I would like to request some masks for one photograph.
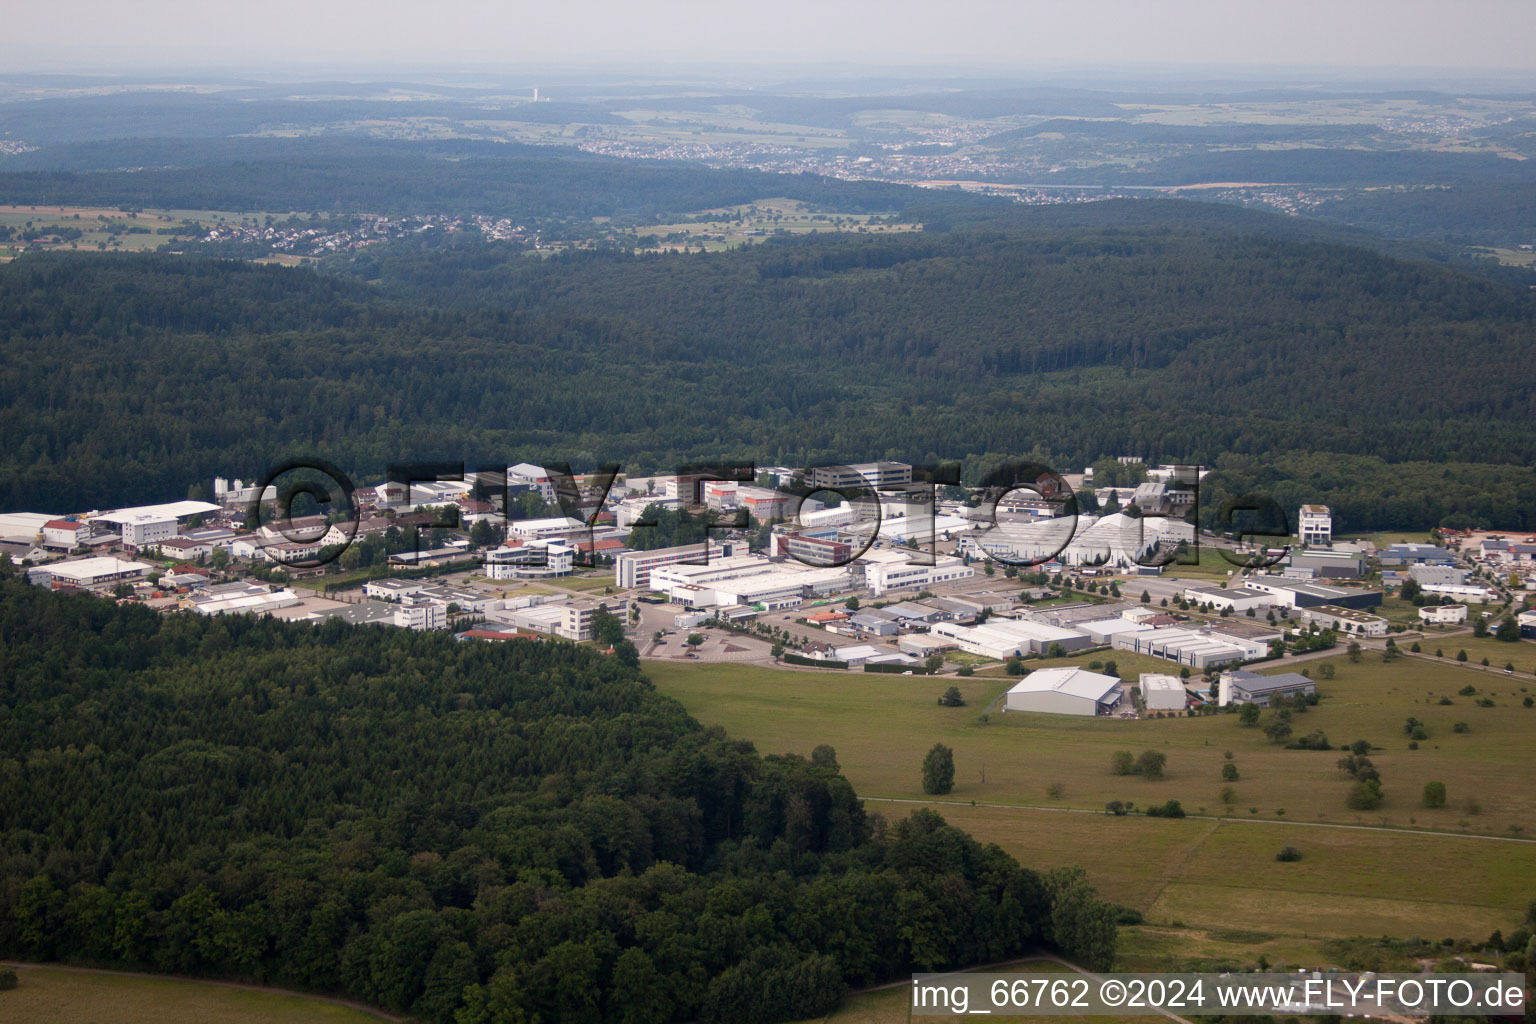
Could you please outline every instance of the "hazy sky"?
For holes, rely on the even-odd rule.
[[[0,71],[165,66],[255,68],[266,62],[323,66],[408,64],[414,66],[523,61],[601,63],[712,63],[819,63],[961,65],[1023,71],[1041,67],[1172,64],[1495,69],[1536,69],[1536,0],[1050,0],[635,0],[261,0],[57,0],[47,3],[6,0],[0,40]]]

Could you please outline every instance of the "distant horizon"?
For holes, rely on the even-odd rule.
[[[1329,89],[1536,92],[1536,67],[1376,66],[1178,62],[1069,63],[1010,66],[999,64],[886,64],[834,60],[795,62],[752,61],[675,63],[665,68],[640,60],[602,62],[597,55],[559,62],[511,56],[494,60],[410,64],[358,56],[354,60],[317,62],[278,60],[245,64],[206,64],[161,60],[105,64],[98,62],[21,64],[6,57],[6,46],[0,43],[1,82],[47,84],[46,79],[81,79],[107,86],[174,88],[178,85],[304,84],[327,83],[366,85],[385,82],[451,86],[461,88],[620,81],[666,84],[693,84],[714,89],[765,89],[845,84],[879,93],[903,89],[962,90],[1035,88],[1098,91],[1165,89],[1194,90]]]
[[[774,68],[857,67],[873,70],[956,69],[1012,74],[1090,68],[1221,68],[1244,77],[1301,68],[1369,78],[1381,73],[1536,75],[1536,6],[1521,0],[1472,0],[1454,7],[1433,0],[1293,0],[1284,6],[1212,0],[1167,0],[1154,6],[1134,0],[1102,0],[1088,8],[1025,0],[966,0],[940,8],[917,0],[779,1],[769,18],[741,5],[665,0],[638,5],[611,0],[589,0],[579,8],[543,3],[486,4],[481,0],[445,0],[427,10],[395,0],[279,0],[211,7],[182,0],[150,0],[136,5],[80,0],[64,19],[58,9],[29,4],[10,12],[0,56],[9,72],[170,69],[186,70],[373,68],[394,73],[407,69],[502,66],[509,62],[614,70],[641,67],[663,74],[688,64],[740,72]]]

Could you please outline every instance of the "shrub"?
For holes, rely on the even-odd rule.
[[[0,991],[5,991],[14,989],[18,987],[19,981],[18,976],[13,968],[0,966]]]
[[[1458,733],[1465,733],[1469,732],[1469,724],[1463,721],[1458,721],[1453,726],[1453,732]]]
[[[1117,775],[1129,775],[1135,772],[1135,763],[1133,755],[1128,751],[1117,751],[1112,756],[1112,772]]]
[[[1136,772],[1149,779],[1158,780],[1163,778],[1167,760],[1166,755],[1159,751],[1151,750],[1146,750],[1136,759]]]
[[[1182,818],[1186,816],[1179,800],[1170,800],[1163,804],[1148,807],[1145,812],[1147,816],[1155,817]]]
[[[1294,862],[1302,859],[1302,854],[1300,850],[1293,846],[1284,846],[1276,855],[1276,860],[1282,862]]]

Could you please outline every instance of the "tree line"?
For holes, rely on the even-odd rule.
[[[1017,955],[1044,943],[1099,969],[1114,959],[1114,908],[1096,899],[1080,872],[1040,875],[923,810],[894,823],[866,813],[828,749],[811,758],[759,755],[750,744],[701,726],[651,687],[629,661],[568,644],[455,642],[450,636],[328,622],[321,627],[236,616],[158,615],[142,607],[52,593],[5,578],[0,583],[0,955],[242,979],[342,994],[435,1022],[775,1021],[826,1014],[846,987]]]

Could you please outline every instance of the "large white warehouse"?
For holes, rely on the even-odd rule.
[[[1024,711],[1091,716],[1112,711],[1122,698],[1119,678],[1072,667],[1041,669],[1028,675],[1006,693],[1005,708],[1009,711]]]

